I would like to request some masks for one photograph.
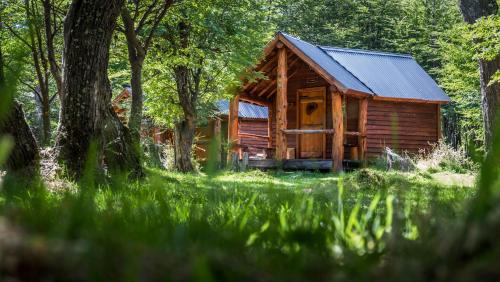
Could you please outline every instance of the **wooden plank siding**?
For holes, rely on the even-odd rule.
[[[409,102],[393,102],[369,100],[368,105],[367,132],[367,157],[372,158],[379,156],[383,151],[384,147],[389,147],[398,151],[406,151],[410,153],[418,153],[421,148],[427,150],[432,149],[430,143],[435,143],[438,139],[438,117],[436,108],[440,105]]]
[[[267,120],[254,119],[250,119],[240,118],[239,126],[240,128],[240,133],[249,134],[259,135],[264,136],[268,136],[268,125]],[[268,145],[268,139],[258,138],[241,137],[241,144],[245,146],[251,147],[255,147],[266,148]]]

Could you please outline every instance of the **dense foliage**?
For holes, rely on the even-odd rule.
[[[166,19],[162,24],[156,47],[151,55],[147,64],[147,80],[146,91],[148,92],[147,111],[159,124],[170,125],[181,115],[182,110],[177,93],[179,85],[176,84],[175,70],[178,65],[187,65],[190,72],[189,83],[190,92],[199,97],[198,113],[202,119],[213,113],[213,103],[219,99],[231,97],[239,83],[240,76],[246,68],[250,67],[259,56],[263,46],[272,35],[269,23],[266,19],[265,1],[259,0],[229,1],[183,1],[168,12]],[[177,28],[181,22],[189,27],[189,35],[187,47],[182,47],[181,36]]]

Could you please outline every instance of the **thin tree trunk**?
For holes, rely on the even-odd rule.
[[[43,0],[44,20],[44,24],[46,40],[47,56],[48,61],[50,66],[50,71],[55,81],[58,95],[60,98],[62,91],[62,79],[60,67],[56,60],[54,44],[54,40],[55,32],[53,29],[53,23],[51,18],[53,14],[52,9],[52,5],[51,0]]]
[[[500,83],[496,82],[490,85],[491,78],[496,71],[500,70],[500,53],[493,60],[489,61],[483,59],[479,59],[481,92],[485,135],[485,147],[487,153],[492,150],[494,131],[497,119],[496,115],[499,110],[500,104]],[[478,19],[492,15],[496,15],[498,11],[498,5],[496,0],[460,0],[460,8],[465,21],[470,24],[474,24]]]
[[[138,146],[140,141],[140,136],[141,124],[143,116],[143,100],[142,75],[143,63],[146,55],[146,51],[137,37],[134,22],[131,17],[127,8],[125,6],[121,12],[122,19],[124,23],[125,30],[125,34],[127,41],[129,62],[131,67],[131,76],[132,102],[129,123],[129,127],[131,131],[134,143]]]
[[[51,136],[51,127],[50,106],[50,101],[48,85],[44,86],[40,88],[44,88],[44,90],[42,90],[42,128],[43,126],[42,133],[42,139],[41,144],[42,146],[46,146],[50,144]]]
[[[143,97],[142,80],[142,76],[143,62],[144,58],[138,58],[130,61],[131,67],[131,77],[132,99],[130,116],[129,121],[129,128],[130,128],[134,143],[139,147],[140,139],[141,124],[143,117]]]
[[[43,39],[39,29],[35,24],[38,15],[36,12],[35,3],[29,0],[25,0],[26,17],[28,20],[30,47],[34,64],[35,72],[39,86],[40,93],[34,93],[40,95],[41,107],[41,113],[42,123],[40,143],[44,146],[49,145],[51,137],[50,118],[50,110],[49,75],[47,68],[48,63],[44,53],[43,43]]]
[[[60,125],[57,139],[58,159],[66,165],[69,174],[77,179],[83,176],[84,169],[91,144],[95,141],[98,155],[98,160],[105,161],[111,171],[130,172],[135,176],[141,176],[143,172],[139,158],[133,149],[131,137],[128,130],[121,122],[112,108],[111,101],[111,89],[108,74],[109,49],[117,18],[124,3],[124,0],[73,0],[65,20],[64,28],[63,93],[61,103],[61,110]],[[101,162],[92,165],[98,166]]]

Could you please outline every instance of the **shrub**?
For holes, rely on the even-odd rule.
[[[372,169],[360,169],[350,174],[346,175],[346,183],[347,187],[362,188],[368,188],[377,189],[386,186],[387,183],[385,174],[381,171],[376,170]]]
[[[464,149],[455,149],[444,142],[441,141],[436,144],[434,144],[430,154],[426,154],[425,152],[421,152],[416,158],[417,167],[421,170],[432,172],[443,171],[450,171],[460,173],[477,170],[477,166],[467,155]]]

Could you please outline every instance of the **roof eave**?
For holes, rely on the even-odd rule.
[[[424,99],[408,98],[401,98],[387,97],[377,96],[373,96],[373,100],[379,101],[383,101],[402,102],[412,102],[417,103],[436,104],[447,104],[451,102],[448,100],[428,100]]]

